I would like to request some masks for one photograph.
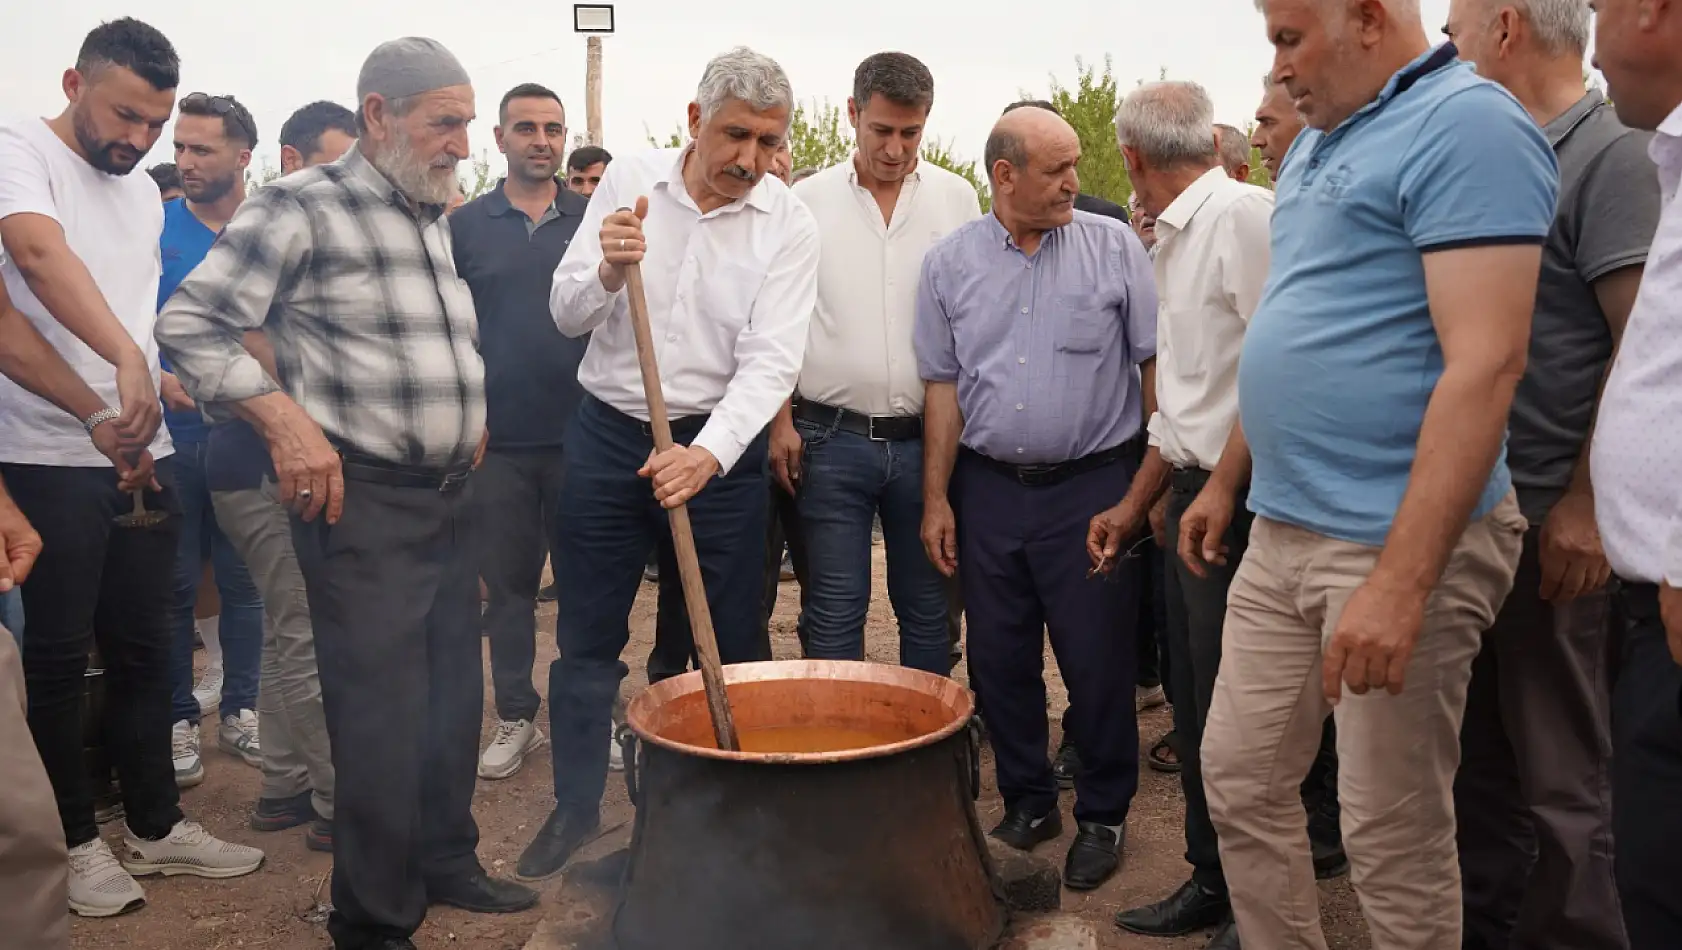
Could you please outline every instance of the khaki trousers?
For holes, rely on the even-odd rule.
[[[0,795],[0,936],[0,944],[11,950],[63,950],[69,946],[68,863],[64,834],[53,792],[27,724],[23,671],[17,646],[10,633],[0,626],[0,776],[5,776],[5,790]]]
[[[1256,518],[1247,553],[1230,588],[1221,662],[1202,747],[1205,787],[1242,942],[1262,950],[1325,950],[1300,788],[1319,746],[1324,718],[1332,711],[1321,692],[1322,655],[1350,595],[1372,571],[1380,549],[1339,541],[1266,518]],[[1344,845],[1375,950],[1461,950],[1462,906],[1452,789],[1459,761],[1459,737],[1473,659],[1513,583],[1526,523],[1510,493],[1489,515],[1466,528],[1428,605],[1400,696],[1381,691],[1345,696],[1335,710]]]

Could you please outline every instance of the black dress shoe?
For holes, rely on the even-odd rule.
[[[596,837],[600,827],[599,811],[567,811],[557,808],[551,814],[532,842],[523,852],[517,864],[515,876],[517,880],[528,882],[542,881],[559,873],[573,854],[584,844]]]
[[[1220,924],[1230,918],[1230,902],[1227,896],[1210,890],[1193,881],[1188,881],[1171,896],[1156,903],[1118,913],[1114,920],[1121,929],[1142,935],[1160,937],[1174,937]]]
[[[442,904],[481,914],[505,914],[522,912],[536,906],[539,898],[535,891],[514,882],[493,878],[481,871],[469,875],[427,883],[428,904]]]
[[[1078,822],[1076,836],[1066,857],[1063,879],[1065,887],[1074,890],[1092,890],[1104,883],[1119,867],[1124,833],[1120,836],[1105,826],[1090,822]]]
[[[1022,809],[1009,809],[1000,823],[990,832],[991,836],[1018,850],[1029,851],[1042,842],[1054,839],[1062,833],[1061,816],[1055,807],[1045,816],[1035,816]]]
[[[417,950],[415,945],[409,938],[385,938],[374,944],[368,946],[370,950]]]
[[[1217,930],[1211,940],[1206,946],[1206,950],[1241,950],[1239,934],[1235,921],[1229,920]]]
[[[1065,790],[1072,789],[1081,770],[1081,763],[1071,738],[1065,735],[1057,751],[1053,764],[1053,773],[1060,788]]]

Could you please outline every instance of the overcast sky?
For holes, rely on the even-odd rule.
[[[1160,74],[1202,82],[1215,100],[1217,120],[1244,127],[1253,113],[1270,59],[1260,16],[1248,0],[1053,0],[1039,3],[996,0],[869,0],[811,6],[824,12],[808,20],[793,16],[800,3],[730,4],[632,0],[617,4],[618,33],[605,39],[604,142],[611,151],[644,147],[646,127],[663,138],[681,120],[707,58],[734,45],[747,45],[776,58],[789,73],[797,97],[844,105],[856,62],[873,52],[896,49],[916,55],[932,69],[937,87],[929,131],[975,159],[999,110],[1023,92],[1044,96],[1052,76],[1072,85],[1078,57],[1101,66],[1107,54],[1123,90]],[[501,169],[491,132],[497,99],[514,84],[533,80],[554,88],[566,102],[571,130],[584,131],[584,38],[572,32],[571,3],[557,3],[550,14],[533,4],[494,0],[300,0],[255,5],[214,0],[127,0],[19,0],[0,34],[0,112],[54,115],[64,106],[59,80],[87,31],[102,20],[134,14],[166,32],[183,58],[181,90],[235,95],[253,111],[262,138],[254,165],[279,163],[275,135],[290,111],[311,100],[332,99],[353,107],[356,74],[364,57],[378,42],[404,35],[427,35],[443,41],[469,69],[478,95],[479,119],[472,127],[474,149],[490,151],[494,168]],[[1422,0],[1433,39],[1446,16],[1448,0]],[[144,161],[145,166],[172,158],[167,133]]]

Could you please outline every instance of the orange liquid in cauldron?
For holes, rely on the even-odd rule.
[[[738,728],[738,738],[742,752],[764,754],[822,753],[846,751],[906,741],[914,736],[889,731],[820,725],[816,726],[781,726]],[[698,744],[711,748],[718,748],[710,729]]]

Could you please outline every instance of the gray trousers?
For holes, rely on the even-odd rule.
[[[289,513],[279,503],[276,483],[266,479],[260,489],[214,492],[212,498],[218,524],[246,564],[264,599],[265,625],[261,659],[258,710],[263,779],[261,796],[269,799],[289,798],[311,790],[314,809],[325,820],[333,817],[334,774],[315,651],[315,642],[303,577],[295,554]]]
[[[53,791],[27,724],[24,675],[17,646],[5,627],[0,625],[0,774],[5,776],[5,792],[0,795],[0,896],[0,943],[16,950],[65,950],[70,944],[69,919],[66,913],[68,870],[65,839]]]
[[[1628,947],[1614,878],[1611,815],[1611,626],[1608,594],[1602,591],[1558,606],[1540,600],[1539,527],[1528,530],[1512,591],[1487,634],[1473,667],[1461,735],[1462,761],[1454,784],[1463,889],[1465,948],[1619,950]]]

